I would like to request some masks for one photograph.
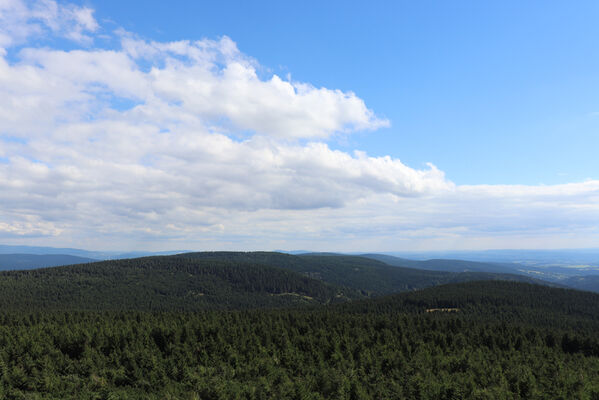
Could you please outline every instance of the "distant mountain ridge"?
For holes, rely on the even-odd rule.
[[[94,262],[99,260],[94,259],[62,254],[44,254],[40,255],[34,254],[0,254],[0,270],[16,270],[51,267],[67,265],[80,264]]]
[[[450,259],[413,260],[382,254],[371,254],[362,254],[361,256],[381,261],[390,265],[438,271],[459,272],[483,272],[500,273],[519,274],[519,265],[515,264],[482,262]]]
[[[531,266],[515,263],[484,262],[446,259],[414,260],[397,257],[384,254],[363,254],[362,256],[381,261],[394,266],[406,267],[440,271],[467,272],[465,271],[516,274],[536,278],[554,283],[558,286],[590,291],[599,293],[599,267],[590,266],[581,266],[577,268],[570,267],[550,266]]]
[[[398,257],[418,260],[437,259],[464,259],[483,262],[516,263],[526,265],[539,265],[562,264],[566,263],[575,264],[587,264],[599,266],[599,248],[589,248],[585,249],[556,249],[552,250],[538,249],[506,249],[490,250],[468,251],[461,250],[451,251],[424,251],[384,252],[384,254]]]
[[[123,252],[111,251],[92,251],[74,248],[61,248],[42,246],[29,246],[7,245],[0,244],[0,255],[8,254],[37,255],[43,256],[48,255],[62,255],[80,257],[85,259],[102,260],[132,258],[159,255],[171,255],[188,252],[187,250],[157,251],[153,252],[147,251],[127,251]]]

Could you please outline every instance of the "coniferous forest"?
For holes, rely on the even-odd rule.
[[[0,399],[594,399],[599,397],[599,295],[591,293],[478,275],[467,278],[424,271],[419,277],[401,269],[406,287],[389,290],[391,272],[357,257],[290,258],[273,254],[213,254],[155,257],[25,271],[0,272]],[[359,288],[358,272],[365,281],[365,288]],[[338,272],[344,268],[352,270],[345,278]],[[277,265],[274,256],[288,260]],[[376,292],[378,279],[383,290]]]

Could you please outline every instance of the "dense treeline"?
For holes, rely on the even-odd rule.
[[[495,279],[501,275],[457,274],[390,267],[366,258],[309,255],[298,257],[274,253],[199,253],[183,255],[110,261],[55,268],[0,273],[0,399],[462,399],[599,399],[599,295],[516,282],[484,281],[454,284],[374,298],[367,296],[480,277]]]
[[[413,292],[399,294],[337,306],[346,312],[373,313],[382,313],[399,311],[417,313],[427,309],[440,308],[458,308],[464,318],[485,319],[515,323],[531,323],[538,326],[559,327],[565,328],[572,327],[580,328],[586,325],[599,331],[599,294],[570,289],[556,288],[519,282],[503,281],[476,281],[471,282],[438,286]]]
[[[377,299],[309,309],[143,313],[98,312],[0,313],[0,398],[15,399],[388,399],[599,399],[599,295],[509,282],[475,282],[466,284],[452,285]],[[460,308],[458,312],[425,312],[434,307]]]
[[[540,281],[521,275],[502,273],[478,272],[464,272],[460,273],[443,271],[437,271],[391,266],[381,261],[364,257],[331,254],[325,255],[306,254],[302,255],[294,255],[272,252],[202,252],[181,254],[181,256],[196,259],[254,263],[282,268],[303,274],[337,286],[353,288],[368,296],[388,294],[425,288],[442,284],[462,282],[477,280],[507,280],[546,284],[550,283]]]
[[[479,279],[530,279],[514,275],[477,273],[455,273],[392,267],[375,260],[351,256],[295,256],[279,253],[257,252],[248,253],[235,252],[193,253],[171,256],[159,256],[107,261],[33,270],[0,272],[0,310],[25,310],[29,309],[66,310],[195,311],[213,309],[238,309],[284,307],[295,305],[326,304],[429,287],[445,283],[468,281]]]
[[[167,310],[190,311],[208,309],[234,309],[289,306],[295,304],[330,303],[360,296],[357,292],[334,287],[322,282],[288,270],[261,265],[228,261],[202,260],[171,256],[162,256],[108,261],[71,266],[21,271],[0,272],[0,310],[94,310],[99,311],[114,310],[162,311]]]

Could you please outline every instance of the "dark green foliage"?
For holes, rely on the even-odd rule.
[[[230,309],[274,307],[283,307],[300,304],[325,304],[428,287],[445,283],[487,279],[530,279],[513,275],[474,273],[454,273],[393,267],[366,258],[349,256],[295,256],[278,253],[257,252],[249,253],[222,252],[218,253],[193,253],[171,256],[159,256],[107,261],[45,269],[0,272],[0,308],[4,310],[40,309],[59,310],[122,310],[155,311],[168,310],[191,311],[211,309]]]
[[[598,295],[514,283],[478,282],[398,295],[371,301],[306,310],[267,310],[187,313],[91,312],[0,314],[0,397],[10,399],[343,399],[592,399],[599,395],[599,341],[595,333],[599,325]],[[456,313],[425,313],[425,307],[445,305],[454,294],[461,309]],[[552,315],[530,322],[516,304],[521,300],[531,313]],[[562,324],[554,327],[541,321],[566,316]]]
[[[200,253],[186,253],[181,256],[197,259],[212,260],[225,260],[239,262],[251,262],[288,269],[323,281],[333,285],[352,288],[363,292],[368,295],[380,295],[412,290],[448,283],[462,282],[476,280],[511,280],[535,283],[548,284],[525,276],[511,274],[479,272],[466,272],[460,273],[441,271],[433,271],[409,268],[395,267],[376,260],[364,257],[329,254],[325,255],[308,254],[299,256],[272,252],[204,252]]]
[[[518,282],[502,281],[477,281],[447,285],[443,285],[414,292],[398,294],[365,301],[358,301],[351,304],[334,306],[347,312],[368,313],[406,312],[411,313],[424,313],[427,309],[440,308],[458,308],[462,317],[479,320],[499,321],[507,323],[522,323],[551,328],[587,330],[587,333],[594,329],[599,330],[599,294],[569,289],[554,288]]]
[[[0,309],[5,310],[138,310],[149,311],[172,310],[189,311],[207,309],[235,309],[265,307],[279,307],[297,304],[328,303],[358,296],[353,292],[332,287],[324,283],[287,270],[260,265],[227,261],[200,260],[174,256],[160,256],[135,259],[116,260],[62,267],[22,271],[0,272]]]
[[[419,275],[357,257],[294,256],[272,253],[204,253],[189,255],[122,260],[48,269],[0,273],[0,399],[420,399],[599,399],[599,295],[516,282],[482,281],[447,285],[365,300],[350,288],[360,288],[359,278],[365,279],[364,294],[433,284],[435,275]],[[472,279],[480,275],[438,273],[446,280]],[[402,283],[389,269],[398,270],[409,283]],[[458,308],[458,312],[426,311],[433,308]]]

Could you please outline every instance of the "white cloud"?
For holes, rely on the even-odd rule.
[[[397,196],[414,196],[453,188],[434,165],[417,171],[390,157],[373,158],[357,151],[355,155],[333,150],[326,143],[313,140],[341,133],[372,129],[389,123],[376,117],[355,94],[282,80],[275,75],[262,80],[257,73],[258,63],[240,52],[231,39],[172,42],[168,43],[144,42],[121,30],[122,48],[113,50],[83,49],[68,51],[46,48],[23,47],[16,62],[0,58],[0,158],[0,198],[5,232],[38,232],[29,221],[31,215],[57,227],[43,232],[96,231],[131,231],[157,235],[223,229],[223,217],[232,213],[338,208],[376,193],[391,193]],[[47,17],[44,25],[56,32],[57,4],[44,2]],[[93,31],[97,26],[90,21],[79,24]],[[82,13],[87,19],[92,11]]]
[[[51,0],[24,1],[20,0],[0,0],[0,49],[21,44],[32,37],[39,37],[45,33],[49,33],[82,43],[89,43],[93,40],[89,34],[94,32],[100,27],[94,18],[92,9],[69,4],[61,4]]]
[[[222,121],[225,117],[231,130],[249,131],[280,138],[326,138],[335,133],[378,128],[390,124],[387,120],[377,118],[354,93],[315,87],[305,83],[284,81],[276,75],[266,80],[259,79],[254,61],[239,52],[234,42],[225,37],[218,41],[206,40],[193,42],[149,43],[134,39],[124,33],[123,46],[126,53],[134,59],[144,58],[152,60],[155,65],[165,65],[164,69],[155,66],[148,74],[148,79],[156,96],[162,99],[180,104],[181,109],[192,114],[200,115],[208,121]]]
[[[414,169],[391,157],[371,157],[360,151],[349,153],[332,149],[326,142],[341,134],[387,126],[390,122],[376,116],[356,94],[282,79],[275,75],[261,78],[257,61],[240,52],[231,38],[163,43],[144,41],[125,31],[116,32],[122,47],[113,49],[84,48],[70,51],[27,45],[27,39],[45,32],[91,44],[98,28],[91,9],[47,1],[30,3],[0,0],[0,25],[0,46],[22,45],[15,59],[0,51],[0,238],[43,238],[43,243],[87,247],[124,247],[285,248],[393,250],[428,243],[466,247],[468,243],[491,243],[499,237],[546,237],[548,231],[563,234],[566,228],[596,238],[599,225],[599,184],[595,181],[559,186],[456,186],[445,178],[444,173],[431,164],[423,169]]]

